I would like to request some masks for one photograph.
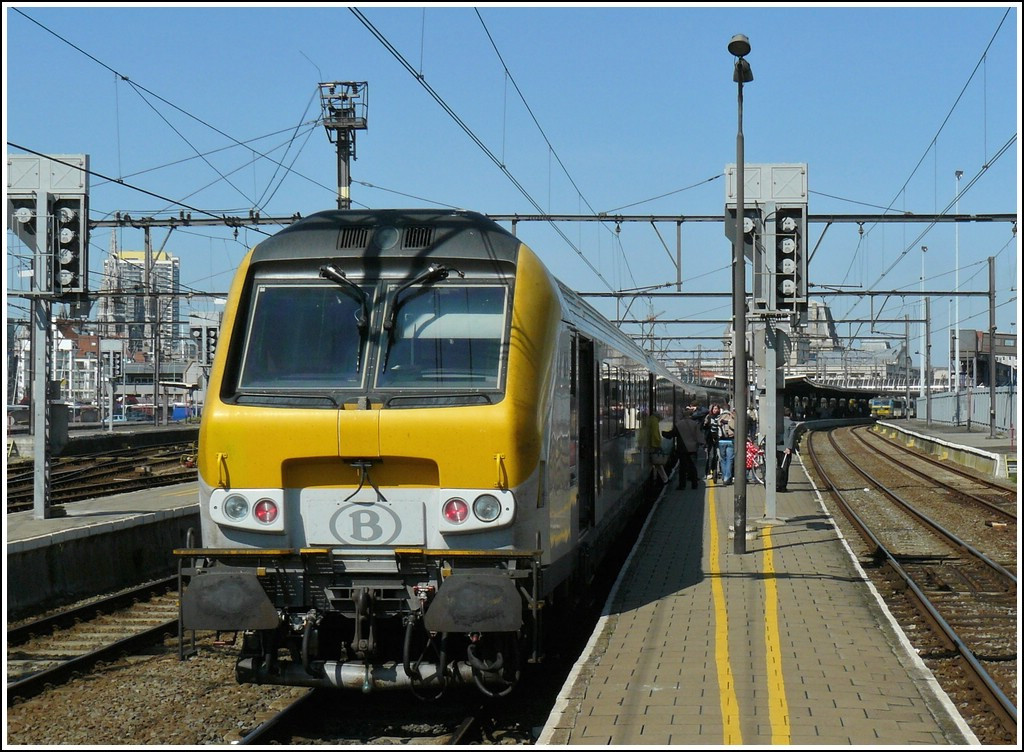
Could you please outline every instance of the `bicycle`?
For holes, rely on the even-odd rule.
[[[748,439],[746,445],[746,459],[745,464],[747,469],[753,477],[754,481],[765,486],[766,478],[766,459],[765,455],[766,437],[762,436],[756,444]]]

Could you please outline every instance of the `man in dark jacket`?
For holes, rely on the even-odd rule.
[[[789,407],[785,407],[783,413],[783,419],[777,435],[777,455],[778,467],[776,483],[776,490],[780,492],[788,492],[788,484],[789,470],[794,449],[794,443],[796,424],[791,417],[791,411]]]
[[[688,479],[693,489],[698,489],[698,480],[695,460],[698,450],[704,443],[702,426],[703,418],[694,418],[698,406],[694,403],[686,408],[683,415],[674,423],[671,430],[663,433],[664,437],[673,439],[674,451],[678,459],[678,489],[684,489]]]

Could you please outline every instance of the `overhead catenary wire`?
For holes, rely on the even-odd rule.
[[[558,153],[528,102],[519,85],[506,63],[499,49],[478,8],[473,8],[494,51],[505,73],[506,79],[510,81],[520,99],[549,149],[549,153],[553,156],[579,197],[593,214],[598,213],[583,193]],[[628,258],[621,246],[620,239],[618,249],[631,281],[635,284],[635,278],[629,264]]]
[[[974,67],[918,161],[902,185],[885,208],[886,211],[890,210],[900,195],[904,195],[905,191],[925,160],[928,154],[934,151],[939,138],[962,100],[971,83],[983,65],[1010,12],[1009,7],[1001,18]],[[916,239],[907,244],[894,263],[881,274],[868,288],[870,290],[879,284],[888,274],[912,249],[916,248],[919,242],[933,226],[929,225]],[[958,198],[966,193],[970,188],[1017,139],[1014,133],[992,159],[987,159],[979,172],[964,189],[958,193]],[[851,263],[841,283],[846,283],[855,260],[863,244],[859,242],[857,247],[851,257]],[[857,299],[843,317],[849,316],[862,299]],[[942,213],[946,213],[955,203],[954,199]],[[869,234],[877,224],[867,230]]]
[[[536,210],[539,214],[546,214],[540,205],[504,164],[482,141],[475,133],[433,88],[422,74],[417,71],[394,46],[369,20],[358,8],[350,8],[350,10],[370,32],[414,78],[420,85],[455,122],[478,147],[499,169]],[[610,290],[614,289],[595,266],[555,223],[550,222],[551,226],[591,270]]]
[[[241,141],[203,119],[177,105],[142,85],[134,81],[128,76],[118,71],[109,65],[27,14],[18,8],[12,7],[10,9],[116,76],[120,80],[126,83],[138,92],[143,92],[230,141],[235,145],[248,150],[255,156],[266,160],[302,177],[327,190],[333,190],[298,173],[294,173],[283,163]],[[105,178],[111,182],[122,183],[121,179],[111,178]]]

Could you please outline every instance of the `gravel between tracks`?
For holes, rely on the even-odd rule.
[[[236,647],[214,644],[210,636],[198,640],[198,655],[179,661],[176,640],[150,655],[118,661],[7,709],[5,745],[186,745],[231,743],[252,729],[276,708],[305,692],[302,688],[244,685],[236,684],[233,673]]]

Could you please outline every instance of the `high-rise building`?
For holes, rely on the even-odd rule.
[[[163,250],[150,253],[151,265],[147,271],[147,253],[143,251],[112,251],[104,262],[101,292],[100,300],[97,321],[101,336],[108,338],[122,338],[128,340],[128,351],[152,353],[155,347],[159,347],[163,355],[172,357],[181,353],[184,328],[180,319],[180,260]]]

